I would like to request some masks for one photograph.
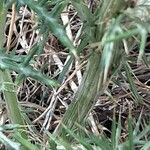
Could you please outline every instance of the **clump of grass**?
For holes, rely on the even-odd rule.
[[[96,135],[85,132],[84,128],[81,129],[81,128],[78,130],[82,131],[82,134],[78,134],[73,131],[69,129],[65,126],[63,124],[63,126],[66,131],[66,133],[72,137],[73,137],[73,141],[71,145],[70,144],[69,142],[66,142],[66,140],[61,138],[57,138],[52,135],[53,134],[47,133],[49,136],[51,140],[49,143],[49,147],[52,149],[71,149],[75,150],[76,149],[95,150],[100,149],[105,150],[128,149],[149,149],[150,146],[147,137],[148,139],[150,129],[149,126],[149,124],[144,125],[142,129],[140,129],[141,119],[142,113],[139,117],[137,121],[133,119],[129,111],[128,122],[128,134],[126,138],[122,143],[121,140],[121,133],[122,129],[121,122],[121,116],[119,116],[119,118],[118,123],[114,117],[114,119],[112,125],[112,130],[111,138],[109,138],[106,136],[105,135],[97,136]],[[136,122],[134,123],[133,123],[134,121]]]
[[[82,1],[71,2],[77,11],[82,16],[87,16],[80,20],[85,21],[88,17],[93,19],[86,20],[85,27],[83,31],[86,36],[89,37],[88,42],[89,46],[96,42],[95,46],[90,49],[91,55],[88,60],[88,64],[81,83],[76,94],[72,103],[65,114],[62,120],[62,124],[63,124],[69,128],[73,128],[75,122],[81,123],[86,118],[93,106],[96,102],[98,97],[106,90],[109,83],[114,74],[118,74],[116,72],[124,66],[130,86],[131,91],[137,103],[140,104],[142,100],[137,91],[131,76],[129,72],[133,72],[127,67],[128,61],[128,55],[130,47],[126,48],[123,46],[124,42],[128,42],[129,39],[136,35],[140,39],[142,40],[140,44],[140,50],[138,60],[140,62],[144,52],[143,50],[145,46],[146,36],[149,31],[147,24],[147,22],[137,21],[128,15],[133,11],[130,7],[130,3],[125,1],[114,0],[116,1],[104,1],[98,3],[94,13],[91,13],[90,8],[89,10],[86,4]],[[60,122],[60,126],[56,130],[59,136],[66,133],[63,133],[63,128]],[[142,26],[142,31],[140,27],[142,22],[145,26]],[[84,6],[81,11],[80,7],[81,5],[85,5]],[[135,2],[135,7],[137,5]]]
[[[67,149],[73,149],[66,140],[70,137],[87,149],[94,149],[94,146],[103,149],[123,149],[125,148],[134,149],[137,144],[142,148],[149,147],[149,143],[144,139],[140,140],[149,132],[149,125],[144,127],[143,131],[139,134],[139,127],[140,121],[137,121],[135,130],[133,129],[131,121],[131,111],[130,114],[128,124],[128,138],[123,144],[119,141],[121,130],[121,120],[120,115],[118,123],[113,122],[112,135],[111,139],[86,135],[89,138],[81,137],[78,134],[79,129],[74,125],[78,124],[82,125],[98,99],[104,92],[113,99],[113,96],[109,95],[108,86],[115,76],[119,76],[120,72],[123,72],[122,76],[125,81],[129,83],[129,89],[133,98],[134,102],[138,105],[143,103],[143,99],[139,94],[133,79],[134,73],[130,64],[129,54],[132,49],[133,44],[139,45],[139,54],[137,58],[137,64],[144,62],[148,67],[148,62],[144,54],[147,36],[149,32],[148,20],[149,10],[149,4],[145,1],[138,1],[114,0],[96,1],[95,6],[91,9],[89,6],[87,1],[79,0],[67,0],[47,1],[18,0],[17,2],[13,1],[2,1],[2,5],[0,7],[0,35],[1,39],[0,46],[0,78],[2,86],[1,87],[7,106],[10,117],[11,123],[22,125],[23,130],[19,130],[15,127],[14,138],[18,142],[14,143],[2,134],[1,135],[1,141],[5,144],[15,149],[21,149],[21,145],[27,149],[39,149],[38,146],[34,145],[27,141],[29,138],[27,126],[29,122],[32,124],[27,116],[24,113],[24,117],[18,105],[17,90],[16,86],[20,86],[23,80],[27,78],[31,78],[40,82],[49,88],[54,89],[55,93],[52,98],[53,106],[48,106],[54,109],[56,102],[54,103],[58,94],[64,87],[69,78],[65,83],[65,78],[72,64],[75,63],[79,64],[83,62],[79,55],[83,55],[85,50],[88,55],[86,59],[88,62],[86,66],[82,80],[75,95],[73,100],[69,106],[60,123],[55,130],[54,134],[52,135],[47,132],[50,139],[49,148],[57,149],[57,145],[61,144]],[[9,49],[4,48],[4,29],[7,11],[13,4],[13,9],[19,10],[20,7],[27,5],[36,15],[41,38],[40,42],[36,43],[29,51],[25,57],[14,55],[13,51],[9,53]],[[42,71],[31,67],[31,63],[36,58],[40,57],[43,52],[44,47],[48,38],[48,32],[50,32],[60,41],[62,45],[68,49],[70,56],[58,76],[58,80],[55,80],[40,72]],[[79,17],[82,27],[77,41],[81,41],[77,44],[73,43],[71,38],[69,38],[64,28],[66,25],[62,25],[59,17],[67,5],[71,5],[76,11]],[[14,71],[19,74],[13,83],[10,73],[10,71]],[[138,16],[130,15],[135,12],[139,14]],[[10,31],[9,38],[11,38],[11,32],[12,28],[10,26]],[[141,10],[146,13],[141,15]],[[48,6],[51,6],[50,11],[48,10]]]

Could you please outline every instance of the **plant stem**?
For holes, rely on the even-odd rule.
[[[3,92],[7,107],[7,112],[8,110],[9,117],[12,123],[16,124],[25,125],[25,123],[18,105],[18,100],[16,90],[9,71],[7,70],[0,70],[0,77],[1,85],[4,86]],[[7,9],[4,4],[4,0],[1,0],[0,11],[0,43],[0,47],[1,51],[3,49],[4,39],[4,32],[6,19]],[[26,133],[24,132],[22,132],[21,135],[26,138]]]
[[[66,126],[70,129],[74,126],[75,122],[80,123],[83,121],[83,120],[88,114],[91,109],[91,108],[95,102],[95,97],[97,94],[98,83],[99,77],[99,66],[101,58],[100,56],[100,52],[93,52],[93,53],[90,58],[88,64],[87,69],[85,73],[81,84],[71,105],[69,107],[62,120],[62,124]],[[56,130],[56,134],[61,135],[65,133],[65,131],[63,128],[61,124],[60,125]]]

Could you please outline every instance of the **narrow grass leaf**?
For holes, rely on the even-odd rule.
[[[145,54],[146,53],[144,53],[142,58],[144,63],[146,66],[146,67],[150,68],[150,65],[148,60]]]
[[[66,76],[66,75],[68,72],[70,67],[74,60],[74,56],[73,58],[72,54],[64,66],[63,69],[59,75],[58,80],[57,81],[61,84],[64,80]]]
[[[89,25],[92,25],[93,23],[93,18],[94,18],[90,10],[87,6],[87,5],[84,1],[80,0],[72,0],[72,4],[76,10],[77,10],[78,14],[79,15],[81,20],[84,21],[88,22]]]
[[[114,37],[112,37],[110,38],[105,41],[107,43],[108,42],[117,41],[128,38],[139,33],[139,29],[135,28],[136,29],[132,29],[125,31],[127,32],[122,32],[122,33],[117,35]]]
[[[71,143],[65,141],[64,139],[60,138],[56,138],[55,135],[52,134],[48,132],[47,133],[50,139],[49,140],[49,144],[52,150],[56,150],[55,149],[57,150],[59,146],[63,147],[62,146],[67,150],[72,150],[72,148]]]
[[[16,124],[7,124],[5,125],[1,125],[0,127],[0,131],[9,130],[18,129],[24,127],[22,125]]]
[[[65,126],[63,125],[64,128],[68,134],[72,137],[78,142],[84,146],[87,150],[93,150],[92,146],[88,143],[86,141],[84,138],[80,137],[77,135],[72,131]]]
[[[143,131],[139,133],[136,137],[136,139],[140,140],[142,138],[148,133],[150,133],[150,124],[148,125],[146,125],[143,130]]]
[[[15,139],[20,143],[22,144],[22,146],[29,150],[40,150],[37,146],[32,144],[27,140],[23,138],[22,137],[19,133],[18,133],[14,135]]]
[[[150,148],[150,141],[146,141],[148,142],[140,149],[143,150],[149,150]]]
[[[43,74],[39,71],[37,71],[30,66],[23,66],[20,64],[16,63],[16,62],[9,59],[9,56],[8,58],[2,55],[0,57],[0,69],[8,69],[18,72],[16,73],[22,74],[27,77],[30,77],[36,80],[40,81],[45,84],[49,86],[55,87],[56,85],[56,87],[59,86],[58,82],[54,80],[50,79],[50,78]]]
[[[8,147],[14,150],[20,150],[21,146],[19,143],[15,142],[14,142],[8,138],[1,132],[0,133],[0,141],[5,145],[7,146],[5,147]]]
[[[97,148],[96,150],[100,150],[98,149],[103,150],[112,150],[112,147],[110,142],[108,138],[107,140],[107,137],[103,136],[100,136],[98,137],[94,135],[90,135],[89,138],[90,138],[90,142],[94,145],[98,147]]]
[[[138,63],[141,61],[144,53],[146,43],[147,37],[147,33],[146,29],[142,28],[144,27],[142,26],[143,27],[139,26],[138,25],[141,36],[140,47],[140,49],[137,62]]]
[[[113,116],[112,126],[111,131],[112,132],[111,135],[111,140],[112,148],[115,149],[116,137],[115,139],[116,135],[116,123],[117,125],[115,114]]]
[[[50,0],[38,0],[40,6],[42,6],[48,2]]]
[[[121,130],[121,114],[119,114],[119,118],[118,123],[116,130],[115,141],[115,145],[114,150],[117,150],[118,148],[120,138]]]
[[[135,127],[133,131],[133,137],[134,135],[135,139],[138,134],[140,130],[140,126],[142,117],[142,110],[140,114],[140,115],[136,123]]]
[[[140,95],[139,95],[137,90],[135,84],[131,75],[132,72],[133,74],[133,72],[128,63],[124,61],[124,67],[126,74],[126,76],[130,86],[130,90],[135,99],[134,99],[137,104],[141,103],[142,101],[142,99]]]
[[[67,5],[68,3],[68,1],[67,0],[65,1],[61,1],[61,2],[56,4],[52,9],[50,14],[53,16],[58,18],[58,17],[62,12]]]
[[[49,134],[48,133],[49,139],[48,140],[49,144],[49,148],[53,150],[57,150],[57,146],[56,139],[52,138],[53,137]]]
[[[68,72],[71,65],[74,61],[74,56],[73,58],[72,54],[64,66],[63,69],[59,75],[58,80],[57,81],[61,84],[64,80],[66,76],[66,75]],[[77,48],[78,56],[80,54],[85,47],[86,45],[87,47],[88,41],[88,37],[84,36],[83,36],[80,43]]]
[[[65,139],[60,138],[59,141],[61,146],[62,144],[64,146],[66,150],[73,150],[73,144],[71,144],[71,143],[64,140]]]
[[[129,112],[128,123],[128,134],[129,132],[128,139],[129,143],[128,148],[130,150],[134,150],[133,136],[132,122],[131,113],[132,112]]]

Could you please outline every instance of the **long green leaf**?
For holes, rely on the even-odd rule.
[[[10,60],[10,58],[6,56],[1,54],[0,59],[0,69],[5,70],[3,69],[8,69],[18,72],[20,74],[22,74],[27,77],[30,77],[36,80],[40,81],[45,84],[49,86],[57,86],[55,87],[59,86],[58,82],[54,80],[51,79],[45,75],[44,76],[41,72],[37,71],[30,66],[25,66],[21,64],[19,64],[14,61]]]
[[[124,62],[124,66],[126,74],[127,79],[130,85],[130,89],[132,93],[132,95],[133,95],[135,99],[134,99],[137,104],[142,102],[142,97],[139,95],[134,82],[132,77],[131,74],[132,71],[128,63],[126,62]]]
[[[27,140],[23,138],[22,137],[20,134],[15,134],[15,136],[14,136],[16,140],[22,144],[22,146],[29,150],[40,150],[37,146],[32,144]]]
[[[19,143],[13,141],[8,138],[1,132],[0,133],[0,140],[5,146],[10,148],[14,150],[20,150],[21,146]]]

